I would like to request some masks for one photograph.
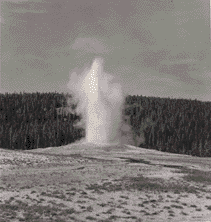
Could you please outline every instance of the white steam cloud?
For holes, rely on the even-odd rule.
[[[121,129],[123,121],[122,120],[122,112],[124,107],[124,103],[125,97],[121,84],[114,81],[114,76],[104,72],[103,67],[104,63],[102,58],[95,58],[91,67],[85,67],[82,73],[78,73],[74,72],[70,74],[70,79],[68,85],[69,90],[71,91],[75,98],[78,104],[76,111],[77,113],[82,115],[85,127],[86,133],[85,143],[92,143],[96,144],[101,145],[121,144]]]

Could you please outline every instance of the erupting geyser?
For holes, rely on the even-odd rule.
[[[76,111],[82,114],[84,118],[86,135],[85,143],[91,143],[99,145],[121,145],[121,136],[122,118],[122,114],[124,103],[125,96],[124,95],[121,84],[117,82],[115,82],[115,78],[109,74],[104,72],[103,67],[103,59],[97,57],[93,62],[91,69],[86,68],[83,73],[78,76],[74,72],[70,77],[70,81],[68,84],[68,88],[71,89],[79,101],[79,103]]]

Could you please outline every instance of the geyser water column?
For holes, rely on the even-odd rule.
[[[121,85],[112,81],[114,77],[108,74],[103,71],[103,60],[100,58],[96,58],[93,63],[89,72],[85,78],[86,92],[87,105],[86,110],[86,142],[91,143],[102,145],[121,144],[121,137],[122,115],[122,109],[124,101],[124,98]]]
[[[85,125],[85,140],[79,141],[79,143],[89,143],[101,145],[116,145],[121,144],[121,129],[123,121],[122,114],[124,103],[125,98],[122,86],[120,82],[113,76],[103,71],[104,62],[102,58],[95,58],[91,66],[85,66],[82,71],[75,67],[76,72],[73,71],[70,75],[70,80],[68,84],[68,88],[71,92],[77,102],[77,107],[75,111],[82,116],[82,121],[76,125],[80,126],[78,127]]]

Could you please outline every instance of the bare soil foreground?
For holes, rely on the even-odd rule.
[[[206,222],[211,221],[211,158],[202,158],[161,152],[127,145],[119,146],[105,146],[97,147],[92,144],[71,144],[66,146],[32,150],[33,151],[11,151],[0,148],[0,173],[1,177],[0,192],[0,222],[34,221],[39,222],[57,221],[59,222],[76,221],[133,221],[140,222],[163,221],[161,222],[201,221]]]

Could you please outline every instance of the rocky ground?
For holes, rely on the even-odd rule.
[[[56,147],[44,149],[38,149],[30,151],[11,151],[3,149],[0,150],[1,181],[0,188],[0,221],[10,222],[19,221],[103,221],[196,221],[211,221],[211,158],[206,158],[192,157],[185,155],[170,154],[126,145],[122,146],[114,146],[96,147],[90,144],[77,144],[60,147]]]

